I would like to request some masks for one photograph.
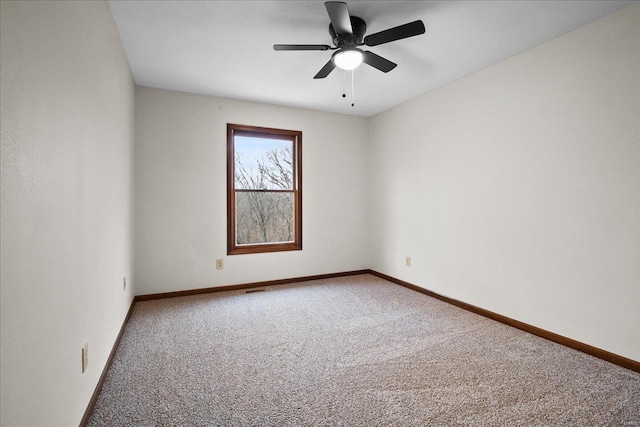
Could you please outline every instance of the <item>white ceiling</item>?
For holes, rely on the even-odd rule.
[[[137,85],[365,116],[372,116],[396,105],[521,52],[630,5],[636,1],[524,1],[347,1],[350,13],[365,20],[369,34],[419,19],[426,25],[426,34],[366,49],[397,63],[397,68],[386,74],[364,64],[355,71],[355,108],[350,105],[350,74],[336,68],[325,80],[312,78],[330,58],[332,51],[275,52],[272,44],[331,44],[328,28],[329,18],[322,1],[112,1],[110,5]],[[341,98],[346,80],[347,99]]]

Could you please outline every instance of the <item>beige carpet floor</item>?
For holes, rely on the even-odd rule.
[[[485,318],[370,275],[361,275],[271,287],[262,292],[232,291],[136,303],[88,425],[93,426],[448,426],[457,425],[484,426],[640,426],[640,378],[639,374]]]

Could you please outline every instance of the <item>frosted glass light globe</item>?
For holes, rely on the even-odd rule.
[[[334,64],[338,67],[344,70],[352,70],[358,67],[363,61],[363,54],[361,50],[357,49],[350,49],[348,50],[343,50],[336,53],[333,57]]]

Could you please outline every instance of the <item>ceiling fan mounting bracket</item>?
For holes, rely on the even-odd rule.
[[[366,24],[364,20],[356,16],[350,16],[350,20],[353,32],[352,34],[336,34],[332,24],[329,24],[329,32],[335,46],[341,49],[363,45],[363,39],[366,32]]]

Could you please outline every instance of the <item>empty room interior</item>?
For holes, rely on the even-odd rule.
[[[1,242],[1,426],[250,425],[640,425],[640,4],[636,1],[26,1],[0,2]]]

